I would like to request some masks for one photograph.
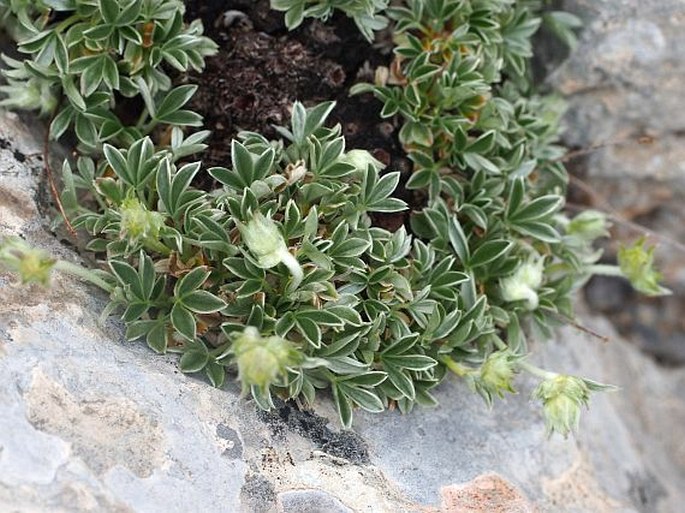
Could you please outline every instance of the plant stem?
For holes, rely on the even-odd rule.
[[[68,28],[75,23],[79,21],[79,17],[75,15],[74,15],[64,20],[52,29],[54,32],[59,33],[63,32]]]
[[[463,377],[467,375],[474,370],[464,365],[457,362],[448,356],[441,356],[440,361],[446,365],[448,369],[458,376]]]
[[[109,293],[113,292],[114,287],[95,274],[92,270],[86,268],[80,265],[74,264],[67,261],[61,260],[56,263],[54,268],[58,270],[79,278],[101,288],[105,291]]]
[[[218,360],[224,358],[228,354],[230,349],[232,346],[232,342],[227,342],[208,352],[211,356]]]
[[[538,377],[542,379],[552,379],[558,376],[558,374],[553,372],[547,371],[531,364],[525,361],[520,361],[516,364],[518,364],[519,368],[525,371],[534,376]]]
[[[598,275],[620,277],[625,277],[619,266],[614,265],[600,264],[595,264],[587,267],[587,271],[594,275]]]
[[[508,348],[507,344],[497,336],[493,336],[489,338],[491,338],[495,346],[501,351],[507,350]]]
[[[135,127],[141,130],[143,126],[148,119],[149,117],[149,111],[147,107],[148,106],[144,106],[142,111],[136,123]]]
[[[292,282],[288,286],[288,291],[295,291],[302,281],[304,276],[303,271],[299,263],[295,257],[288,251],[284,250],[280,255],[281,261],[289,270],[293,278]]]
[[[168,247],[158,240],[153,238],[149,237],[145,239],[143,243],[145,247],[153,251],[155,251],[165,256],[167,256],[172,252]]]

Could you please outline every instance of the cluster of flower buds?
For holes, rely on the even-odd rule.
[[[148,210],[136,197],[131,197],[124,200],[121,205],[119,210],[120,216],[120,236],[127,239],[131,243],[159,240],[159,233],[164,223],[164,216],[158,212]]]
[[[0,86],[0,92],[5,98],[0,101],[0,106],[22,110],[39,109],[41,115],[46,115],[52,113],[58,105],[58,99],[49,82],[35,79],[22,62],[3,55],[2,59],[7,69],[3,72],[9,84]]]
[[[0,265],[9,271],[17,274],[20,278],[22,283],[26,284],[31,283],[38,283],[44,286],[49,285],[51,273],[57,261],[49,256],[46,252],[29,246],[26,242],[17,237],[9,237],[0,241]]]
[[[479,376],[474,381],[476,389],[485,398],[488,403],[491,403],[494,396],[503,397],[505,392],[515,393],[513,386],[513,380],[516,373],[516,366],[517,362],[520,358],[509,351],[503,350],[491,353],[483,363],[480,368]]]
[[[524,301],[529,310],[535,310],[538,306],[539,300],[537,291],[543,280],[544,257],[531,257],[515,270],[514,274],[501,280],[500,285],[501,292],[503,299],[510,302],[519,301]]]
[[[648,247],[644,237],[636,241],[634,245],[628,247],[622,246],[618,252],[618,261],[621,272],[628,278],[635,289],[649,296],[667,295],[671,293],[669,290],[659,285],[662,275],[654,269],[654,256],[655,246]]]
[[[288,367],[299,364],[302,359],[301,353],[294,347],[292,343],[278,336],[262,337],[256,328],[249,326],[234,340],[232,351],[235,357],[239,372],[239,378],[244,388],[251,386],[256,386],[264,392],[282,376],[286,373]]]
[[[303,271],[297,259],[289,252],[283,237],[274,221],[257,212],[252,217],[247,224],[237,224],[244,242],[255,257],[259,266],[265,269],[273,268],[281,262],[289,269],[293,279],[289,286],[289,290],[295,290],[303,280]]]
[[[566,375],[555,375],[541,382],[533,393],[533,397],[542,401],[543,407],[543,413],[549,434],[557,432],[565,436],[571,431],[577,429],[582,406],[587,406],[589,400],[590,390],[586,381],[578,377]]]

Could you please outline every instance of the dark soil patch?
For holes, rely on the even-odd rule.
[[[270,426],[274,435],[282,435],[284,430],[293,432],[311,441],[324,452],[332,456],[344,459],[353,464],[365,464],[369,462],[368,448],[360,436],[351,431],[341,431],[337,432],[328,427],[329,420],[310,411],[302,410],[292,401],[285,402],[275,399],[276,408],[270,412],[258,411],[260,418]]]
[[[373,79],[373,71],[378,65],[389,64],[392,55],[373,46],[364,39],[352,21],[343,15],[336,16],[325,24],[309,20],[294,32],[288,32],[283,25],[283,14],[270,10],[268,0],[235,0],[223,2],[187,2],[187,20],[202,18],[206,32],[220,47],[218,54],[208,59],[205,71],[189,78],[200,86],[191,107],[204,116],[206,127],[212,131],[208,148],[202,158],[205,165],[230,167],[230,142],[241,130],[254,131],[271,138],[278,138],[272,125],[288,125],[292,103],[298,100],[309,106],[324,101],[335,100],[337,105],[329,121],[341,125],[348,148],[368,149],[391,170],[401,170],[403,180],[397,195],[415,207],[420,207],[421,198],[414,197],[402,186],[409,177],[411,167],[397,139],[398,126],[380,118],[381,103],[369,95],[349,97],[349,89],[356,81]],[[374,216],[376,224],[394,230],[408,220],[408,214]]]
[[[353,22],[344,16],[338,16],[325,25],[316,21],[309,21],[292,33],[287,32],[282,23],[282,14],[270,10],[268,1],[249,2],[236,0],[225,2],[188,2],[188,19],[199,17],[203,20],[207,34],[220,45],[219,54],[207,60],[207,70],[190,78],[201,86],[193,101],[193,107],[205,116],[205,124],[213,133],[204,161],[209,165],[226,165],[230,152],[230,141],[241,130],[257,131],[268,137],[277,137],[272,125],[288,125],[292,103],[298,100],[309,106],[330,99],[338,103],[330,121],[342,125],[349,146],[387,154],[386,160],[403,156],[396,137],[397,127],[383,122],[380,117],[381,104],[369,95],[361,97],[348,97],[349,87],[361,78],[372,79],[372,68],[389,60],[389,56],[381,53],[363,39]]]

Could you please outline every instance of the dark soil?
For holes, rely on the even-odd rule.
[[[187,2],[187,20],[202,18],[206,34],[221,46],[218,55],[208,59],[205,71],[189,78],[200,86],[191,107],[204,116],[206,127],[212,131],[208,148],[202,158],[205,165],[230,167],[230,142],[241,130],[254,131],[271,138],[278,138],[272,125],[288,125],[292,103],[298,100],[309,106],[323,101],[334,100],[338,103],[329,120],[332,124],[340,123],[348,148],[368,149],[391,170],[402,171],[402,185],[409,177],[411,166],[397,140],[398,126],[380,118],[381,103],[368,94],[350,97],[348,91],[355,82],[373,79],[373,71],[378,65],[389,64],[390,54],[373,46],[364,39],[352,21],[343,15],[336,16],[326,24],[309,20],[294,32],[288,32],[283,23],[283,14],[270,10],[268,0],[233,0],[222,2]],[[394,230],[407,221],[407,213],[374,217],[377,224]],[[415,198],[401,186],[397,196],[417,207],[421,198]]]
[[[311,411],[300,409],[294,401],[284,402],[277,398],[275,402],[276,408],[269,412],[261,411],[257,413],[263,421],[271,427],[272,433],[276,436],[283,436],[285,431],[293,432],[311,441],[324,452],[332,456],[346,460],[357,465],[369,463],[368,448],[360,436],[351,431],[334,431],[329,426],[329,420]]]

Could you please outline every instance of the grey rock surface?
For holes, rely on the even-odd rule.
[[[683,242],[684,238],[682,200],[685,194],[685,104],[682,100],[682,86],[685,75],[685,4],[684,0],[608,1],[589,2],[573,0],[566,2],[566,7],[580,15],[586,22],[579,46],[550,79],[551,84],[570,100],[565,139],[569,145],[585,148],[600,144],[609,145],[591,153],[585,166],[592,186],[615,209],[629,219],[653,216],[656,228]],[[671,271],[672,278],[685,284],[685,277],[681,259]],[[651,144],[639,144],[638,138],[643,135],[655,138]]]

